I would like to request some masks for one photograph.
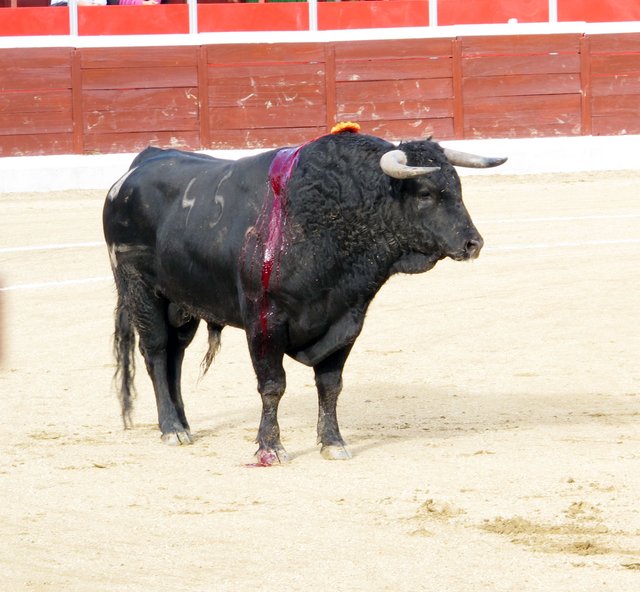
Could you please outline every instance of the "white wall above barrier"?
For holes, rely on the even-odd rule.
[[[442,142],[448,147],[490,156],[506,156],[510,159],[502,166],[492,169],[458,169],[461,176],[478,175],[513,175],[591,171],[640,170],[640,135],[627,136],[591,136],[525,139],[497,139],[452,141]],[[40,192],[73,189],[108,189],[128,168],[135,155],[125,153],[102,155],[68,155],[7,157],[0,159],[0,193],[27,192]],[[257,150],[207,151],[217,157],[234,159],[258,152]]]

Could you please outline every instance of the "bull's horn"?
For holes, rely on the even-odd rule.
[[[494,167],[503,164],[507,159],[507,157],[486,157],[454,150],[448,148],[444,148],[444,153],[451,164],[458,166],[474,168],[485,168]]]
[[[407,160],[406,154],[401,150],[396,149],[386,152],[380,159],[380,165],[384,173],[393,178],[400,179],[406,179],[426,175],[438,171],[441,167],[421,167],[409,166],[406,164]]]

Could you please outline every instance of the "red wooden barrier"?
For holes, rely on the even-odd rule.
[[[590,91],[593,128],[594,135],[607,135],[623,133],[630,134],[640,134],[640,33],[621,35],[595,35],[590,38],[591,59],[590,66],[591,87]]]
[[[78,51],[82,85],[80,92],[80,107],[82,114],[82,139],[84,152],[101,152],[136,151],[150,144],[195,149],[200,147],[199,120],[198,47],[146,47],[142,48],[89,48]]]
[[[147,145],[205,148],[266,147],[298,143],[327,131],[336,120],[357,120],[365,131],[390,139],[412,139],[434,134],[437,139],[640,133],[640,33],[586,36],[577,34],[367,41],[323,43],[242,44],[170,47],[0,49],[0,155],[112,152],[136,151]]]
[[[213,148],[227,148],[242,145],[254,147],[269,147],[277,145],[299,143],[325,132],[327,127],[326,85],[330,83],[327,76],[324,44],[310,43],[306,44],[287,44],[207,46],[203,56],[208,70],[205,108],[208,119],[203,145]]]
[[[74,153],[73,134],[74,119],[72,107],[72,50],[67,48],[47,48],[38,50],[10,49],[0,50],[0,155],[47,154]]]
[[[336,120],[357,120],[364,130],[377,135],[391,137],[423,137],[432,133],[441,138],[454,137],[454,127],[452,39],[424,39],[419,40],[397,40],[381,42],[366,41],[336,43],[335,49]]]
[[[580,36],[576,34],[567,35],[527,36],[499,38],[471,37],[462,39],[462,63],[464,103],[464,137],[528,137],[532,136],[575,135],[581,133],[581,87]]]

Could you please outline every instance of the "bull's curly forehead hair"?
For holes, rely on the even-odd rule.
[[[410,166],[441,166],[448,163],[442,147],[429,136],[426,140],[400,142],[399,147],[407,156],[407,161]]]

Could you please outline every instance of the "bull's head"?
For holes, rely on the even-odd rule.
[[[395,271],[414,273],[428,270],[439,258],[450,257],[455,260],[477,259],[484,242],[472,221],[462,200],[460,179],[452,165],[477,168],[487,168],[503,164],[507,158],[490,158],[442,148],[432,141],[408,143],[386,153],[380,158],[380,165],[384,173],[393,178],[403,180],[400,198],[403,202],[405,229],[401,234],[406,240],[405,248],[410,250],[396,265]]]

